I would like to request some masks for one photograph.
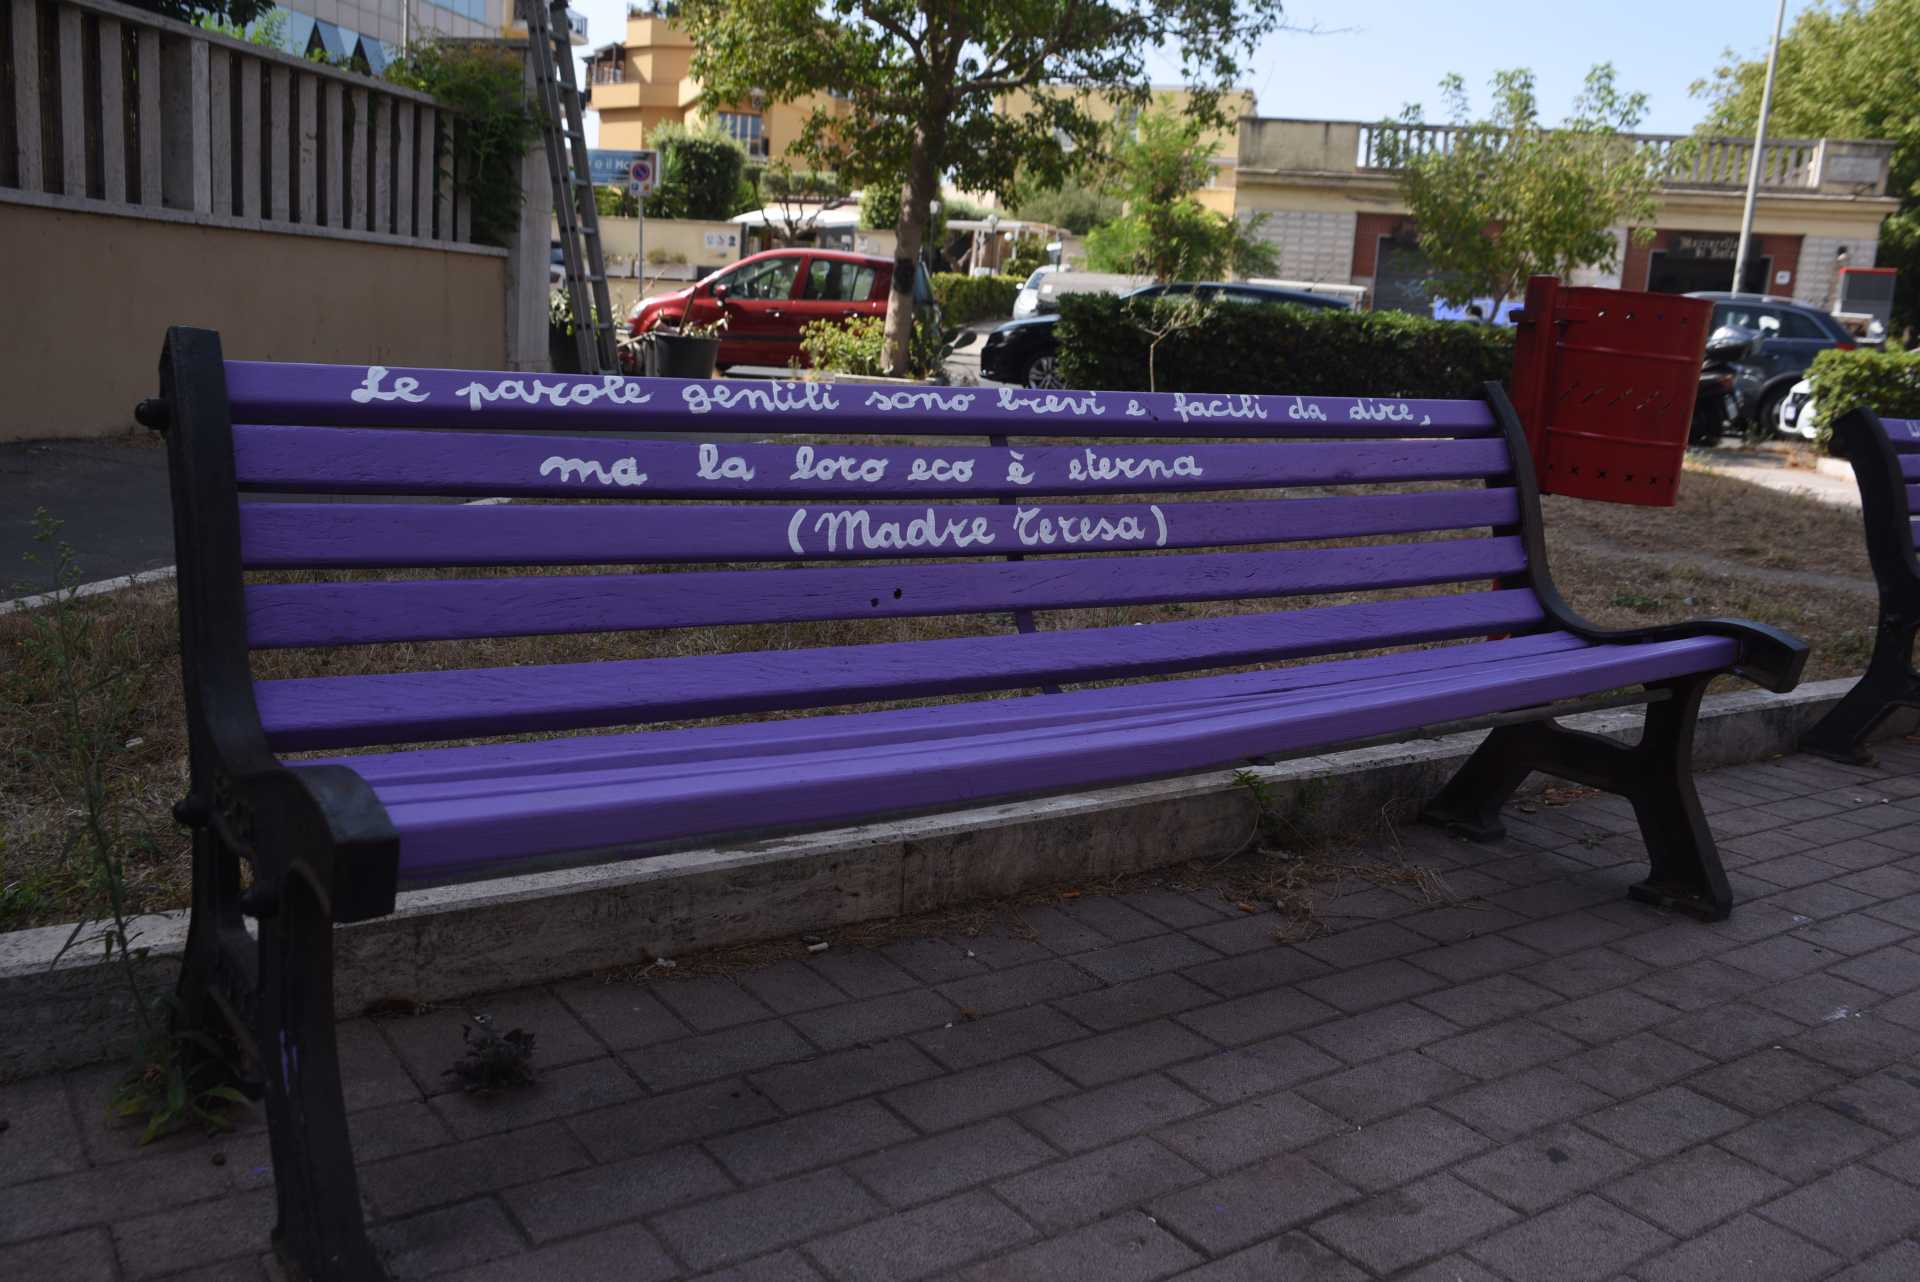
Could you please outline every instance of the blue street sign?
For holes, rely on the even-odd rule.
[[[627,186],[631,165],[644,154],[638,150],[613,150],[596,148],[589,150],[590,173],[591,181],[596,185]]]

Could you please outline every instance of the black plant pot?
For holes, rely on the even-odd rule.
[[[720,342],[718,338],[688,336],[669,332],[655,331],[651,336],[650,374],[661,377],[705,379],[714,377]]]
[[[561,327],[549,324],[549,357],[551,369],[559,373],[581,373],[577,344],[574,335]]]

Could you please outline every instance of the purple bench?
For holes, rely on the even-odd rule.
[[[1920,558],[1916,558],[1915,521],[1920,509],[1920,420],[1881,419],[1869,410],[1854,410],[1840,417],[1833,425],[1834,445],[1850,461],[1859,487],[1866,544],[1879,595],[1879,609],[1873,650],[1861,679],[1802,739],[1802,749],[1848,763],[1871,764],[1875,759],[1867,744],[1872,733],[1898,708],[1920,708],[1920,676],[1914,665],[1916,634],[1920,634]]]
[[[1652,864],[1635,897],[1716,919],[1729,911],[1728,889],[1690,780],[1690,739],[1701,694],[1714,675],[1736,671],[1778,691],[1795,685],[1806,649],[1796,638],[1733,620],[1602,633],[1572,614],[1547,577],[1535,483],[1512,410],[1496,386],[1484,401],[1165,395],[621,379],[224,362],[216,334],[175,328],[162,359],[162,393],[139,416],[169,433],[192,775],[177,814],[195,830],[195,898],[180,1017],[223,1036],[266,1094],[280,1199],[279,1247],[313,1279],[378,1276],[361,1224],[331,1032],[331,926],[391,912],[397,886],[637,857],[680,845],[1170,775],[1480,720],[1497,726],[1427,814],[1484,838],[1499,833],[1499,805],[1535,769],[1631,797]],[[435,653],[398,648],[439,640],[872,619],[869,644],[443,670]],[[1632,749],[1562,728],[1549,718],[1633,688],[1649,706],[1645,741]],[[340,646],[342,675],[254,681],[251,650]],[[1236,602],[1231,612],[1135,625],[1128,607],[1206,601]],[[897,619],[966,615],[968,635],[899,641]],[[766,719],[754,715],[937,698],[918,706]]]

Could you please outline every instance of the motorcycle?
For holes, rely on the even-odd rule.
[[[1728,426],[1738,419],[1738,402],[1735,393],[1735,365],[1750,354],[1752,344],[1758,336],[1754,332],[1733,326],[1722,326],[1711,334],[1706,342],[1688,439],[1689,445],[1708,447],[1718,444]]]

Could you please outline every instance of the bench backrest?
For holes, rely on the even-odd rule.
[[[353,676],[455,665],[510,665],[944,637],[903,660],[890,649],[857,652],[894,663],[884,684],[799,682],[787,695],[689,687],[641,709],[685,718],[878,698],[903,699],[1165,673],[1534,629],[1542,624],[1520,528],[1533,501],[1514,476],[1513,428],[1488,401],[1065,392],[832,383],[658,380],[230,362],[175,377],[199,388],[173,424],[198,442],[189,452],[203,528],[218,536],[225,493],[237,555],[201,539],[194,578],[228,580],[257,676],[287,671],[268,650],[344,646],[327,670]],[[274,750],[442,738],[484,722],[418,716],[315,730],[267,721]],[[641,721],[633,701],[565,693],[562,680],[548,709],[502,729],[555,730]],[[958,637],[1033,632],[1021,663]],[[199,331],[174,331],[176,354],[199,334],[198,363],[218,360],[217,340]],[[564,639],[598,632],[641,635],[589,644]],[[350,501],[289,501],[288,494],[348,496]],[[454,656],[431,643],[482,642]],[[1285,597],[1336,598],[1303,610]],[[1341,492],[1390,483],[1394,492]]]

